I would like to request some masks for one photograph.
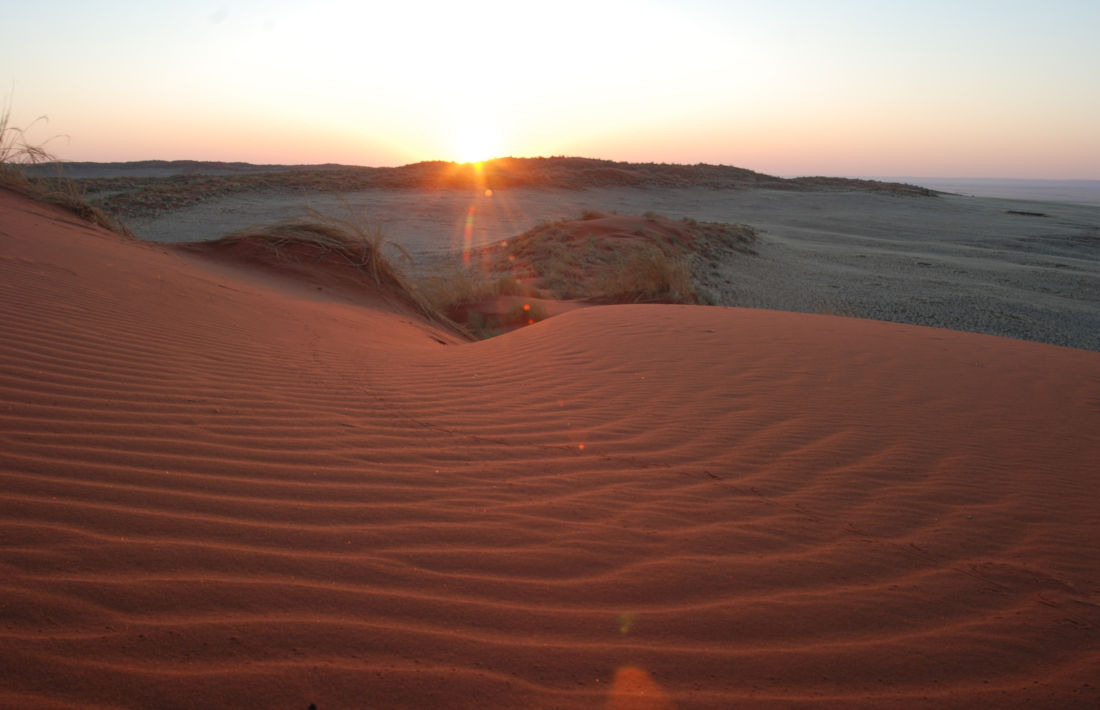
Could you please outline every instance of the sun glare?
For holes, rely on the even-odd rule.
[[[496,142],[492,133],[485,125],[472,125],[464,127],[455,134],[453,148],[455,155],[455,161],[463,163],[471,163],[482,162],[493,157],[496,149]]]

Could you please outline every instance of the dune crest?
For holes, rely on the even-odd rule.
[[[574,310],[496,339],[467,344],[395,303],[346,289],[313,270],[307,280],[121,238],[0,190],[0,702],[0,706],[60,708],[485,708],[1096,707],[1100,661],[1100,503],[1095,495],[1100,454],[1100,354],[980,335],[824,316],[686,306],[620,305]]]

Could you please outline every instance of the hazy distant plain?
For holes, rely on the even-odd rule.
[[[301,216],[310,208],[339,216],[351,211],[380,226],[387,237],[412,255],[411,273],[421,274],[453,261],[461,250],[511,238],[542,221],[577,218],[585,209],[636,215],[651,211],[670,217],[747,224],[759,230],[758,256],[700,264],[698,277],[722,305],[837,314],[978,332],[1100,351],[1100,206],[951,195],[917,197],[859,192],[794,192],[777,190],[648,189],[612,187],[583,190],[520,188],[496,191],[492,197],[455,190],[369,190],[338,195],[249,194],[220,199],[129,224],[140,237],[157,241],[209,240],[245,226]]]

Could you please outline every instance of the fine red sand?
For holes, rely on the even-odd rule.
[[[320,270],[294,276],[125,240],[0,190],[0,706],[7,708],[576,708],[1096,708],[1100,682],[1100,354],[978,335],[830,317],[702,307],[618,306],[578,309],[493,340],[467,345],[384,298],[352,290]]]

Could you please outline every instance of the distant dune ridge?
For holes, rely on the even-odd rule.
[[[790,190],[855,189],[896,194],[933,195],[935,191],[906,184],[857,179],[824,177],[780,178],[733,166],[630,163],[575,157],[542,157],[538,158],[499,158],[476,164],[430,161],[389,168],[331,165],[284,166],[194,161],[142,161],[126,163],[50,163],[33,167],[34,172],[45,179],[60,174],[79,180],[91,199],[105,209],[122,216],[135,216],[195,204],[215,197],[275,189],[308,192],[337,191],[344,192],[374,188],[433,189],[456,189],[536,187],[575,190],[598,187],[706,187],[718,189],[768,188]]]
[[[1100,353],[915,326],[763,310],[618,304],[574,310],[502,337],[475,343],[424,319],[415,308],[321,263],[296,273],[119,237],[48,206],[0,189],[0,706],[37,708],[678,708],[1095,708],[1100,702],[1100,498]]]
[[[1100,180],[1074,179],[1027,179],[987,178],[882,177],[877,179],[889,182],[915,183],[935,190],[968,195],[1038,201],[1054,201],[1095,205],[1100,205]]]

